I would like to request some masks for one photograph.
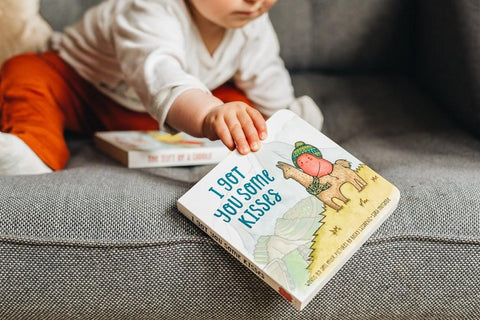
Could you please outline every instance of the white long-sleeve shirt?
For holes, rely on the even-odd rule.
[[[183,0],[108,0],[89,10],[78,23],[65,29],[57,46],[60,56],[83,77],[94,85],[101,91],[125,107],[137,111],[149,112],[159,123],[161,129],[166,129],[165,120],[170,107],[176,98],[184,91],[195,88],[208,92],[231,80],[256,104],[259,111],[268,116],[277,110],[286,107],[294,102],[293,88],[290,77],[280,57],[278,40],[267,14],[238,29],[228,29],[221,43],[212,55],[208,52]]]

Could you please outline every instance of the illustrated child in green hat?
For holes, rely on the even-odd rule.
[[[319,149],[311,145],[306,144],[302,141],[297,141],[295,144],[295,148],[292,152],[292,161],[296,167],[302,169],[302,171],[314,177],[318,177],[319,178],[323,176],[331,173],[333,169],[332,163],[327,160],[323,159],[322,154]]]

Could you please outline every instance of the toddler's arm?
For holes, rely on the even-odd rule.
[[[203,136],[213,140],[219,139],[231,150],[237,148],[241,154],[246,154],[252,151],[257,151],[260,147],[260,140],[266,139],[267,133],[266,124],[264,119],[260,112],[253,108],[242,102],[234,102],[224,103],[219,99],[201,90],[196,89],[192,89],[184,92],[177,97],[173,103],[167,115],[166,121],[171,127],[195,136]]]

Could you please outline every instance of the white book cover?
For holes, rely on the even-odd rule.
[[[221,162],[177,201],[178,209],[234,256],[300,310],[313,298],[326,283],[372,234],[397,206],[400,194],[397,188],[345,150],[290,111],[282,110],[273,115],[267,122],[268,136],[259,151],[245,155],[234,152]]]
[[[215,164],[226,158],[230,152],[221,141],[211,141],[206,138],[197,138],[184,133],[179,133],[174,135],[161,131],[107,131],[103,132],[96,132],[94,138],[96,147],[108,155],[130,168],[180,166]]]

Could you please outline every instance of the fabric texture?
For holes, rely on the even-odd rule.
[[[64,168],[69,158],[69,151],[64,138],[64,131],[68,131],[85,134],[91,137],[95,131],[134,130],[159,130],[158,122],[147,113],[136,112],[125,108],[101,93],[92,85],[77,74],[75,70],[63,61],[56,52],[50,51],[42,54],[26,54],[15,57],[7,61],[1,70],[0,77],[0,131],[17,135],[50,167],[55,170],[60,170]],[[226,84],[213,90],[213,94],[220,98],[223,102],[242,101],[253,106],[253,104],[244,94],[231,84]]]
[[[67,141],[72,156],[65,170],[47,175],[18,177],[0,177],[0,319],[381,319],[477,319],[480,312],[480,183],[480,140],[469,133],[466,126],[451,115],[449,105],[473,111],[466,88],[460,88],[463,79],[457,73],[477,68],[465,55],[475,51],[460,50],[458,38],[448,36],[456,30],[470,30],[474,11],[460,10],[457,15],[433,1],[375,0],[281,0],[271,10],[271,18],[279,36],[285,63],[292,69],[295,94],[310,96],[321,106],[325,120],[323,132],[398,187],[401,197],[398,208],[320,292],[303,311],[299,312],[176,210],[174,201],[213,167],[127,169],[95,150],[90,139],[69,135]],[[42,12],[57,30],[68,24],[95,1],[42,0]],[[480,1],[455,1],[455,5],[474,10]],[[468,31],[469,45],[475,47],[477,33]],[[460,62],[468,68],[451,68]],[[470,82],[473,89],[479,91],[478,83]]]
[[[81,319],[192,319],[264,319],[269,318],[292,319],[474,319],[480,310],[477,300],[480,286],[477,266],[480,261],[478,207],[480,142],[463,131],[405,76],[324,76],[312,73],[293,76],[297,92],[311,95],[324,106],[327,130],[333,139],[398,187],[402,194],[398,208],[393,214],[301,313],[297,311],[176,210],[175,201],[212,167],[127,169],[95,150],[91,141],[76,137],[68,139],[72,157],[64,171],[40,176],[0,177],[0,192],[2,204],[1,242],[0,287],[0,316],[22,319],[75,317]],[[387,118],[381,108],[388,103],[390,114]]]
[[[92,135],[95,131],[110,130],[158,130],[158,123],[148,113],[140,113],[127,110],[99,92],[93,86],[83,79],[54,52],[49,51],[43,54],[26,54],[15,57],[7,61],[1,70],[0,93],[0,131],[17,135],[50,167],[55,170],[60,170],[64,168],[69,158],[69,152],[64,139],[64,130]]]
[[[394,0],[310,0],[306,1],[288,0],[277,1],[271,12],[271,19],[280,40],[281,53],[289,70],[300,71],[320,70],[324,72],[373,72],[377,71],[406,73],[411,67],[412,47],[410,31],[413,24],[412,5],[414,1]]]
[[[435,5],[435,1],[428,0],[417,2],[418,20],[418,30],[416,34],[417,54],[416,72],[421,84],[438,99],[442,107],[450,112],[455,119],[468,126],[470,130],[480,137],[480,79],[480,18],[480,1],[451,0],[446,1],[440,6]]]
[[[196,89],[208,92],[231,80],[241,89],[263,114],[270,116],[275,111],[286,107],[294,101],[293,90],[289,74],[279,54],[278,40],[267,14],[241,28],[226,30],[225,36],[213,54],[209,53],[204,44],[200,34],[192,19],[186,4],[183,0],[173,1],[169,0],[151,1],[147,0],[129,1],[108,0],[89,10],[79,22],[66,29],[57,46],[61,57],[75,69],[80,75],[92,83],[101,91],[125,107],[137,111],[147,111],[159,122],[161,130],[166,130],[165,120],[170,107],[178,96],[189,89]]]
[[[321,70],[331,72],[369,72],[378,71],[405,72],[410,70],[413,58],[412,27],[414,23],[414,1],[395,0],[283,0],[277,2],[270,12],[270,17],[280,41],[281,54],[289,70],[293,71],[306,70]],[[97,4],[101,0],[41,0],[41,12],[54,29],[59,31],[80,18],[85,9]]]
[[[478,243],[440,241],[426,238],[403,237],[368,242],[357,253],[302,312],[297,312],[264,283],[210,240],[180,239],[151,246],[123,247],[91,247],[18,243],[2,243],[0,247],[0,259],[10,261],[9,267],[0,269],[2,300],[0,315],[3,319],[91,319],[100,320],[147,319],[335,319],[477,319],[478,311],[473,300],[478,297],[479,277],[472,263],[478,262]]]

